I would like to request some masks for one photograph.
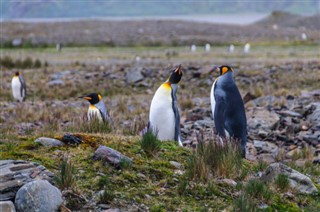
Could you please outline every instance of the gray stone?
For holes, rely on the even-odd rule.
[[[234,180],[230,179],[219,179],[217,182],[218,184],[227,185],[231,187],[236,187],[237,185],[237,184]]]
[[[275,112],[269,111],[266,109],[261,107],[257,107],[255,108],[250,108],[252,109],[247,112],[247,120],[248,130],[257,130],[255,129],[263,130],[269,132],[276,127],[279,122],[280,118],[279,117]]]
[[[59,189],[55,187],[45,180],[36,180],[26,184],[18,190],[15,200],[15,205],[17,210],[21,212],[28,212],[32,211],[36,212],[49,211],[51,212],[58,211],[60,206],[63,202],[62,198],[62,194]]]
[[[170,161],[169,163],[173,166],[178,169],[179,169],[183,166],[181,164],[175,161]]]
[[[95,152],[93,158],[95,160],[101,160],[106,162],[117,167],[119,167],[121,159],[122,160],[126,160],[130,162],[131,163],[133,163],[133,160],[130,158],[111,148],[104,146],[100,145],[98,149]]]
[[[22,38],[16,38],[12,41],[12,45],[16,47],[17,46],[21,46],[22,44]]]
[[[16,212],[15,207],[12,201],[0,201],[0,211],[3,212]]]
[[[43,179],[51,181],[55,175],[49,171],[43,166],[37,163],[20,160],[1,160],[0,163],[0,201],[7,200],[11,200],[15,197],[16,193],[20,187],[27,183],[37,179]]]
[[[284,111],[279,111],[278,113],[285,116],[295,117],[302,118],[302,115],[299,113],[292,111],[286,110]]]
[[[64,83],[64,81],[60,79],[55,79],[57,80],[52,80],[48,82],[49,87],[50,86],[63,85]]]
[[[270,182],[274,180],[280,173],[287,175],[289,179],[291,188],[296,188],[299,193],[308,194],[314,194],[318,193],[318,191],[314,184],[312,182],[310,178],[291,168],[281,163],[274,163],[270,165],[269,165],[266,170],[264,174],[261,176],[261,180],[265,182]]]
[[[320,126],[320,102],[315,102],[317,103],[312,103],[306,107],[309,107],[313,109],[313,112],[307,117],[310,122],[317,126]]]
[[[56,139],[44,137],[39,137],[41,138],[38,138],[34,141],[37,143],[39,143],[44,146],[48,146],[52,147],[57,146],[64,146],[65,144],[61,141]]]
[[[253,143],[258,152],[263,153],[270,153],[275,157],[278,153],[278,148],[279,150],[278,146],[272,143],[263,141],[255,140],[254,139]]]
[[[141,67],[135,67],[135,68],[128,70],[127,71],[125,76],[126,78],[126,82],[130,84],[132,83],[136,83],[142,81],[144,79],[144,75],[143,77],[142,72],[143,68]]]
[[[254,105],[259,107],[260,106],[273,106],[275,102],[277,102],[279,99],[277,97],[269,95],[270,96],[264,96],[257,98],[251,101],[255,104]]]
[[[121,212],[121,210],[117,208],[113,209],[109,209],[102,211],[105,212]]]

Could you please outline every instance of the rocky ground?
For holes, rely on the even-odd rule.
[[[30,68],[22,71],[28,87],[27,101],[21,103],[13,102],[10,89],[10,80],[16,68],[1,68],[0,123],[1,167],[5,170],[0,177],[2,200],[15,200],[16,208],[19,201],[24,203],[29,201],[20,197],[23,191],[17,190],[24,184],[23,189],[28,191],[34,187],[44,187],[56,197],[54,208],[64,202],[64,210],[89,210],[102,211],[111,208],[118,208],[123,211],[200,210],[206,208],[217,210],[241,210],[234,202],[241,197],[245,185],[252,179],[259,178],[263,179],[275,170],[285,173],[295,173],[289,167],[301,172],[293,176],[288,175],[292,183],[292,188],[284,192],[279,192],[272,183],[267,184],[273,194],[272,198],[258,198],[256,207],[273,209],[281,211],[294,210],[319,210],[319,203],[320,167],[320,92],[319,88],[320,74],[319,51],[317,46],[266,46],[253,46],[250,54],[244,54],[237,45],[235,53],[226,53],[226,47],[213,47],[210,52],[205,53],[202,49],[192,53],[188,48],[171,48],[167,47],[147,48],[66,48],[59,52],[54,49],[6,50],[5,55],[11,57],[13,61],[30,56],[43,62],[47,61],[48,67]],[[230,179],[213,178],[214,189],[210,190],[207,184],[190,181],[184,192],[179,189],[184,180],[184,174],[188,169],[188,159],[199,140],[199,135],[206,139],[210,139],[214,130],[210,107],[210,90],[212,83],[219,74],[214,72],[213,67],[222,64],[228,64],[234,67],[236,81],[244,100],[247,114],[248,132],[247,159],[244,166],[250,168],[245,177]],[[178,90],[178,98],[181,115],[181,129],[185,148],[180,148],[175,143],[166,142],[159,156],[155,158],[148,158],[138,144],[140,130],[147,124],[149,106],[153,95],[158,86],[168,77],[168,71],[179,64],[182,64],[184,74]],[[95,129],[87,125],[85,118],[88,103],[77,98],[91,92],[101,92],[115,124],[111,132],[109,128]],[[53,175],[59,175],[59,163],[66,155],[72,161],[77,170],[75,174],[75,186],[73,190],[61,188],[53,179]],[[105,150],[109,155],[107,146],[120,152],[111,151],[110,155],[118,155],[122,153],[133,161],[133,165],[114,165],[121,162],[103,156]],[[114,191],[114,197],[101,202],[99,196],[105,187],[100,185],[104,180],[112,182],[108,189]],[[81,139],[82,144],[76,147],[68,144],[70,137],[65,138],[66,132]],[[60,188],[61,192],[41,181],[35,186],[33,179],[47,180]],[[59,139],[54,141],[46,139],[35,140],[40,137],[47,137]],[[23,205],[22,212],[31,209]],[[12,176],[23,176],[22,180]],[[24,161],[4,161],[11,159]]]

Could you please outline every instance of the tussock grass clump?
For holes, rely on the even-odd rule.
[[[109,203],[114,199],[115,195],[113,191],[112,185],[110,179],[108,177],[104,176],[105,177],[100,178],[98,182],[98,186],[99,188],[103,188],[102,192],[99,195],[99,203]]]
[[[8,153],[11,154],[15,154],[17,148],[17,144],[13,142],[5,142],[4,145],[5,143],[3,150],[3,151]]]
[[[104,203],[102,204],[110,203],[115,197],[115,195],[113,191],[107,187],[105,187],[103,191],[99,196],[99,203]]]
[[[146,130],[148,131],[144,134],[139,142],[141,149],[143,149],[145,153],[149,156],[156,156],[157,154],[161,149],[161,141],[157,138],[157,134],[155,133],[151,130]]]
[[[54,179],[54,180],[58,187],[62,190],[70,189],[74,189],[76,181],[75,178],[75,168],[72,163],[68,158],[64,157],[62,160],[60,167],[60,170],[58,174]]]
[[[284,191],[288,190],[288,189],[290,185],[289,179],[287,175],[280,173],[275,179],[275,183],[278,188],[282,191]]]
[[[68,131],[69,130],[73,132],[93,133],[108,133],[112,132],[112,125],[107,122],[102,122],[97,118],[89,121],[83,118],[74,122],[72,127],[69,127]]]
[[[245,187],[245,193],[250,196],[255,198],[269,200],[271,197],[271,192],[265,184],[265,183],[257,179],[253,179],[249,181]]]
[[[253,212],[257,211],[257,205],[253,199],[247,195],[245,194],[241,194],[239,198],[235,199],[233,203],[233,211],[236,212]]]
[[[202,135],[198,135],[198,146],[196,150],[193,155],[189,158],[188,165],[188,172],[189,176],[193,179],[197,179],[201,181],[207,181],[212,176],[228,178],[234,178],[241,177],[243,173],[244,169],[240,146],[239,147],[239,142],[233,139],[224,139],[220,142],[220,138],[216,137],[207,141],[203,138]]]

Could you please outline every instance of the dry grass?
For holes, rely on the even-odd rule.
[[[208,181],[212,176],[226,178],[238,178],[242,176],[243,172],[243,164],[241,152],[241,149],[237,141],[230,139],[223,139],[221,143],[221,139],[215,136],[210,139],[205,139],[202,134],[198,134],[198,144],[197,148],[192,156],[189,160],[188,166],[188,170],[189,176],[193,179],[197,179],[201,181]]]

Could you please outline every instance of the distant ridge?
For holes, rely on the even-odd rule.
[[[313,30],[320,30],[320,15],[315,15],[307,17],[302,16],[285,12],[276,11],[271,14],[265,18],[255,23],[254,25],[262,26],[267,27],[271,27],[274,25],[278,25],[276,26],[280,27],[301,28]]]

